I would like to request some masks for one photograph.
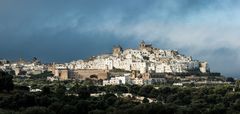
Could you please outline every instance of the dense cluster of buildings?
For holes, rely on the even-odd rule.
[[[203,73],[205,73],[209,71],[207,64],[207,62],[201,62],[196,60],[192,60],[192,57],[185,56],[178,53],[178,51],[172,50],[163,50],[156,48],[152,47],[152,45],[148,44],[147,43],[146,45],[144,41],[142,42],[141,42],[138,49],[129,49],[123,50],[121,46],[114,46],[112,54],[107,54],[94,57],[93,57],[88,60],[84,60],[74,61],[67,64],[63,65],[65,68],[74,69],[99,69],[103,70],[122,69],[128,71],[137,70],[135,71],[140,71],[141,74],[145,73],[149,73],[153,72],[158,73],[182,73],[187,72],[190,70],[199,70]]]
[[[69,63],[61,64],[53,64],[50,69],[54,75],[59,77],[62,79],[84,79],[89,78],[94,75],[98,79],[104,80],[102,85],[125,84],[149,84],[159,82],[165,82],[164,74],[174,75],[183,74],[206,74],[210,73],[207,62],[202,62],[197,60],[193,60],[192,57],[183,55],[178,53],[178,51],[172,50],[164,50],[155,48],[150,44],[146,44],[143,40],[137,49],[127,49],[123,50],[122,46],[114,46],[111,54],[105,54],[97,56],[94,56],[86,60],[73,61]]]
[[[200,62],[196,60],[192,60],[192,58],[179,54],[178,51],[170,50],[162,50],[157,48],[153,48],[152,45],[141,42],[140,46],[139,44],[139,49],[129,49],[123,50],[120,45],[113,48],[113,53],[111,54],[107,54],[94,57],[93,57],[88,60],[82,60],[70,62],[69,64],[65,65],[65,68],[76,69],[99,69],[106,70],[119,69],[123,69],[127,71],[130,71],[135,70],[140,71],[141,75],[143,73],[153,72],[158,73],[179,73],[188,72],[188,70],[197,69],[204,73],[208,71],[207,62]]]
[[[30,61],[25,61],[21,59],[19,61],[15,62],[10,62],[4,59],[2,60],[0,60],[0,69],[7,72],[13,72],[14,75],[19,76],[24,75],[22,76],[35,75],[40,74],[44,72],[45,71],[47,71],[48,67],[47,65],[41,64],[41,63],[37,58],[33,58],[33,60],[29,62]]]
[[[179,52],[175,50],[164,50],[153,47],[151,44],[146,44],[143,40],[137,49],[127,49],[123,50],[122,46],[114,46],[111,54],[106,54],[92,57],[86,60],[80,60],[62,64],[55,64],[55,63],[47,65],[41,64],[36,58],[34,61],[30,62],[19,61],[14,63],[8,63],[7,61],[1,60],[0,69],[5,70],[11,69],[15,71],[15,75],[21,75],[23,71],[27,74],[37,74],[41,73],[45,71],[51,71],[54,76],[62,80],[75,79],[85,80],[87,78],[101,80],[103,80],[103,85],[126,84],[138,84],[140,85],[145,84],[149,84],[161,82],[165,82],[166,74],[171,75],[188,74],[192,75],[196,74],[206,74],[210,73],[207,62],[197,61],[199,60],[193,60],[192,57],[179,54]]]

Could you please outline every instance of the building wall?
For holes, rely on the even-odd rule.
[[[59,77],[60,80],[67,80],[69,78],[69,74],[68,69],[58,69],[54,71],[54,76]]]
[[[61,80],[67,80],[68,78],[68,70],[60,70],[60,76],[59,76]]]
[[[207,64],[208,66],[207,62],[201,62],[199,66],[201,67],[199,68],[202,73],[206,73],[207,71],[207,66],[208,68]]]
[[[79,78],[85,80],[83,79],[90,78],[91,75],[97,75],[98,77],[98,79],[104,79],[102,80],[107,79],[108,75],[108,72],[110,71],[106,70],[99,70],[85,69],[78,69],[80,70],[76,70],[74,71],[76,75],[76,78]]]
[[[20,72],[21,71],[20,68],[15,68],[14,70],[15,72],[16,77]]]

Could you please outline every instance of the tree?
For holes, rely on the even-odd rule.
[[[88,113],[90,114],[107,114],[102,110],[95,109],[97,110],[93,110]]]
[[[43,87],[42,88],[42,94],[46,95],[51,93],[50,87],[49,86],[45,86]]]
[[[6,90],[8,92],[12,90],[13,90],[14,85],[12,80],[13,76],[7,73],[0,70],[0,91]]]
[[[145,96],[142,102],[145,103],[149,103],[149,101]]]
[[[88,101],[84,100],[79,100],[77,104],[76,105],[77,110],[79,114],[84,114],[88,113],[90,104]]]
[[[83,84],[87,86],[92,85],[94,85],[95,80],[94,80],[90,78],[87,78],[85,79]]]
[[[149,96],[149,92],[150,94],[153,88],[154,90],[153,86],[149,85],[145,86],[144,86],[139,90],[139,94],[145,97],[148,97]]]
[[[227,77],[226,80],[228,82],[234,83],[235,82],[234,78],[230,77]]]
[[[129,86],[130,92],[130,93],[134,94],[138,94],[139,90],[141,89],[141,87],[137,85],[129,85],[130,87]]]
[[[90,91],[89,91],[87,86],[80,86],[80,87],[76,89],[78,89],[77,92],[79,96],[79,98],[83,98],[84,99],[90,97]]]
[[[53,114],[55,113],[50,110],[44,107],[30,107],[28,108],[24,111],[20,114]]]
[[[234,102],[233,107],[234,109],[240,111],[239,106],[240,108],[240,99],[238,99]]]
[[[75,106],[69,105],[64,105],[60,111],[59,114],[77,114],[77,110]]]
[[[65,104],[63,104],[59,102],[55,102],[53,103],[47,108],[53,111],[57,114],[58,114],[64,105]]]
[[[105,101],[108,106],[115,105],[113,104],[117,101],[117,97],[114,95],[113,95],[109,94],[111,95],[106,95],[105,99],[106,97],[106,101]]]
[[[158,94],[159,96],[159,91],[156,89],[152,89],[149,95],[149,97],[153,98],[157,98]]]
[[[32,60],[32,62],[36,62],[38,60],[37,57],[33,57]]]
[[[56,89],[56,94],[59,96],[64,96],[66,91],[66,87],[63,85],[58,85]]]
[[[110,86],[105,86],[107,92],[112,93],[119,93],[117,94],[127,93],[128,92],[128,88],[126,86],[120,85],[108,85]]]
[[[98,76],[94,74],[89,76],[91,77],[89,78],[94,79],[98,79]]]
[[[80,86],[78,81],[76,81],[74,86],[70,88],[70,93],[75,93],[73,94],[78,93],[78,89]]]

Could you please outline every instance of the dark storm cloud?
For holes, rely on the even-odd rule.
[[[0,58],[6,58],[15,59],[22,57],[27,59],[36,56],[45,61],[54,61],[63,62],[87,57],[98,54],[111,52],[112,45],[120,44],[126,47],[135,47],[140,40],[145,40],[152,43],[157,46],[164,49],[178,49],[183,53],[187,55],[192,55],[197,59],[201,59],[209,61],[210,65],[214,71],[224,71],[222,73],[234,75],[238,74],[240,65],[239,52],[240,46],[237,42],[240,35],[238,31],[240,27],[239,5],[239,1],[235,0],[169,0],[78,0],[0,0],[0,38],[1,42],[0,49],[1,54]],[[235,68],[228,68],[231,66]]]

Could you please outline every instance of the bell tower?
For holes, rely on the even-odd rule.
[[[146,44],[145,43],[143,39],[139,45],[139,48],[140,50],[144,49]]]
[[[112,51],[113,56],[118,57],[122,54],[123,50],[121,46],[119,44],[118,46],[114,46],[113,49],[113,53]]]

